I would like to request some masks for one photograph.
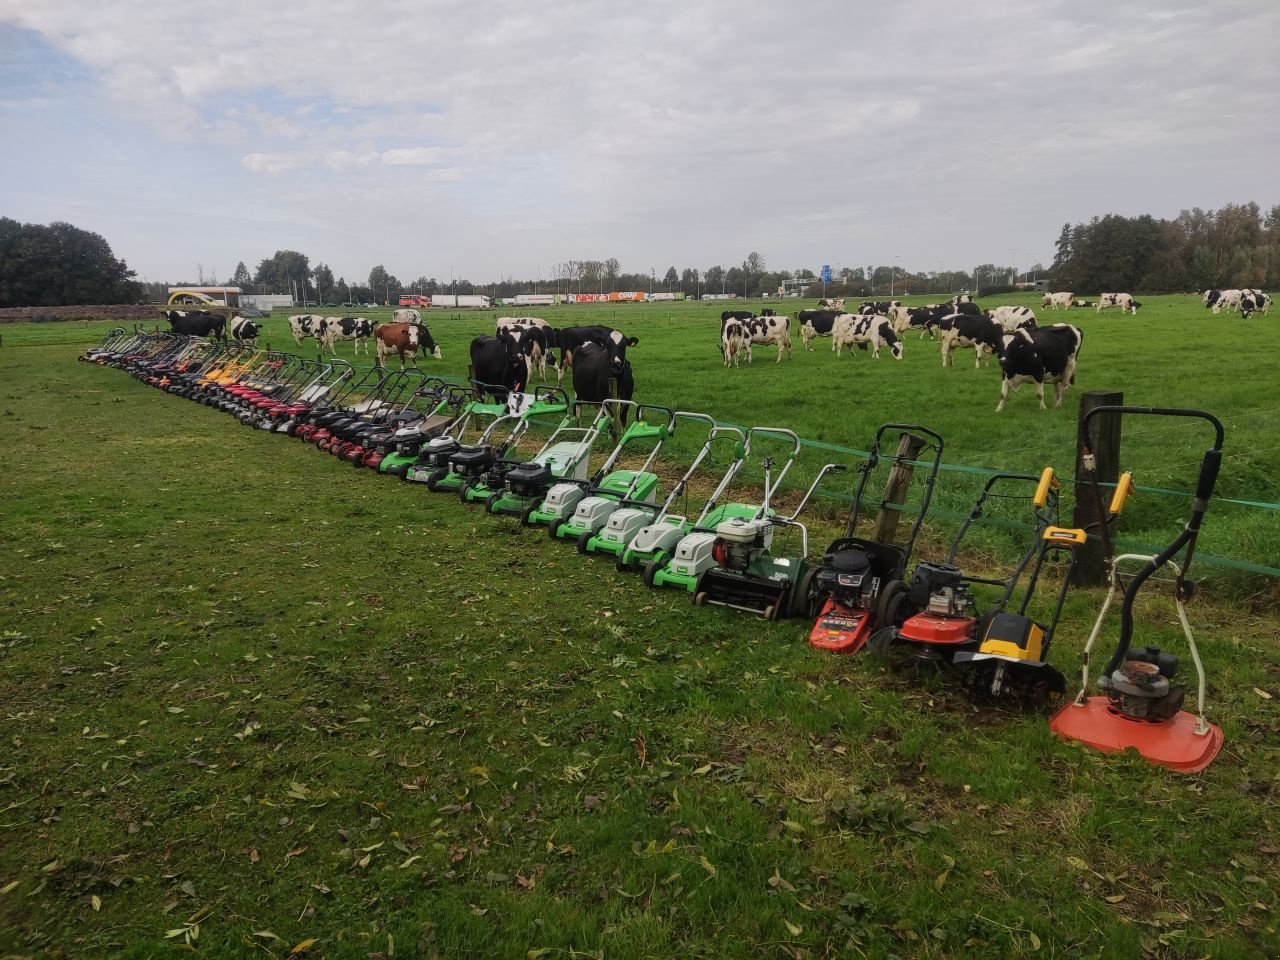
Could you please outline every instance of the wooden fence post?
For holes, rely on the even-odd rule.
[[[891,507],[904,504],[914,471],[913,465],[902,461],[914,461],[925,444],[925,439],[910,433],[903,433],[900,439],[896,455],[898,461],[891,470],[877,517],[875,530],[872,539],[880,543],[896,543],[895,537],[901,511]]]
[[[1099,525],[1105,518],[1100,512],[1083,462],[1086,446],[1096,459],[1096,477],[1099,484],[1116,483],[1120,474],[1121,414],[1105,413],[1092,417],[1087,438],[1083,426],[1085,415],[1098,406],[1123,405],[1123,393],[1118,391],[1087,391],[1081,397],[1078,414],[1076,459],[1075,470],[1076,489],[1073,522],[1075,526],[1088,531],[1088,540],[1078,550],[1072,581],[1076,586],[1096,586],[1104,584],[1107,578],[1107,556]],[[1110,493],[1104,492],[1102,499],[1104,504],[1110,500]]]

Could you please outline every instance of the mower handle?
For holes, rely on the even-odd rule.
[[[649,403],[641,403],[636,405],[634,413],[637,420],[641,419],[646,410],[652,410],[664,414],[666,419],[666,433],[668,436],[674,433],[675,427],[676,412],[671,408],[664,405]]]

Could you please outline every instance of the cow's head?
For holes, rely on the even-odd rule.
[[[1143,305],[1139,301],[1135,300],[1131,300],[1131,307],[1132,313],[1136,314],[1137,310]]]
[[[626,353],[627,347],[638,345],[638,337],[626,337],[618,331],[613,331],[608,338],[608,347],[611,365],[616,376],[627,366]]]

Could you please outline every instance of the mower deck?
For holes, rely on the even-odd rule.
[[[1059,710],[1050,721],[1050,729],[1061,738],[1080,742],[1103,753],[1116,753],[1133,749],[1148,761],[1178,772],[1193,773],[1206,769],[1218,755],[1224,742],[1223,732],[1218,726],[1206,722],[1202,733],[1198,728],[1197,717],[1182,710],[1168,720],[1147,720],[1128,717],[1116,710],[1105,696],[1093,696],[1081,704],[1073,702]]]

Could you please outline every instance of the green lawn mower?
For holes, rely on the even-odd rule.
[[[615,511],[595,540],[597,549],[615,554],[618,571],[642,569],[646,571],[646,582],[653,586],[651,578],[672,556],[679,541],[695,527],[719,522],[713,516],[720,507],[719,500],[744,462],[747,452],[747,436],[740,428],[716,425],[714,419],[702,413],[677,412],[676,419],[694,421],[707,426],[708,435],[696,456],[659,509],[647,504],[634,504]],[[720,479],[697,517],[676,513],[677,505],[683,503],[686,512],[690,486],[700,469],[720,449],[727,449],[730,459]]]
[[[430,484],[431,480],[443,469],[447,470],[449,458],[461,449],[468,436],[481,436],[495,420],[507,415],[510,411],[505,400],[485,402],[484,397],[485,385],[476,382],[478,398],[466,404],[458,417],[454,419],[443,433],[430,439],[421,447],[414,461],[408,468],[403,477],[406,481]]]
[[[560,507],[573,495],[573,491],[555,489],[559,487],[576,486],[580,495],[569,519],[551,519],[548,528],[550,538],[575,540],[580,554],[594,552],[598,534],[614,514],[626,507],[646,506],[655,513],[659,476],[651,469],[665,442],[675,431],[675,412],[667,407],[642,403],[635,407],[633,422],[626,428],[614,449],[588,483],[555,484],[546,497]],[[637,469],[619,469],[617,463],[628,449],[648,444],[650,451]]]
[[[574,402],[572,415],[565,417],[540,450],[530,460],[499,459],[473,493],[474,499],[483,499],[490,513],[517,516],[525,526],[567,518],[574,506],[549,505],[544,502],[552,489],[570,484],[581,493],[587,486],[590,455],[602,431],[607,429],[613,434],[617,417],[621,410],[630,405],[629,401],[606,400],[599,404],[598,412],[586,426],[582,425],[580,410],[596,404]]]
[[[434,378],[418,393],[427,407],[420,419],[396,430],[387,442],[388,449],[376,464],[377,472],[406,479],[408,471],[415,466],[424,447],[433,439],[445,435],[467,407],[471,391],[460,384],[449,384]]]

